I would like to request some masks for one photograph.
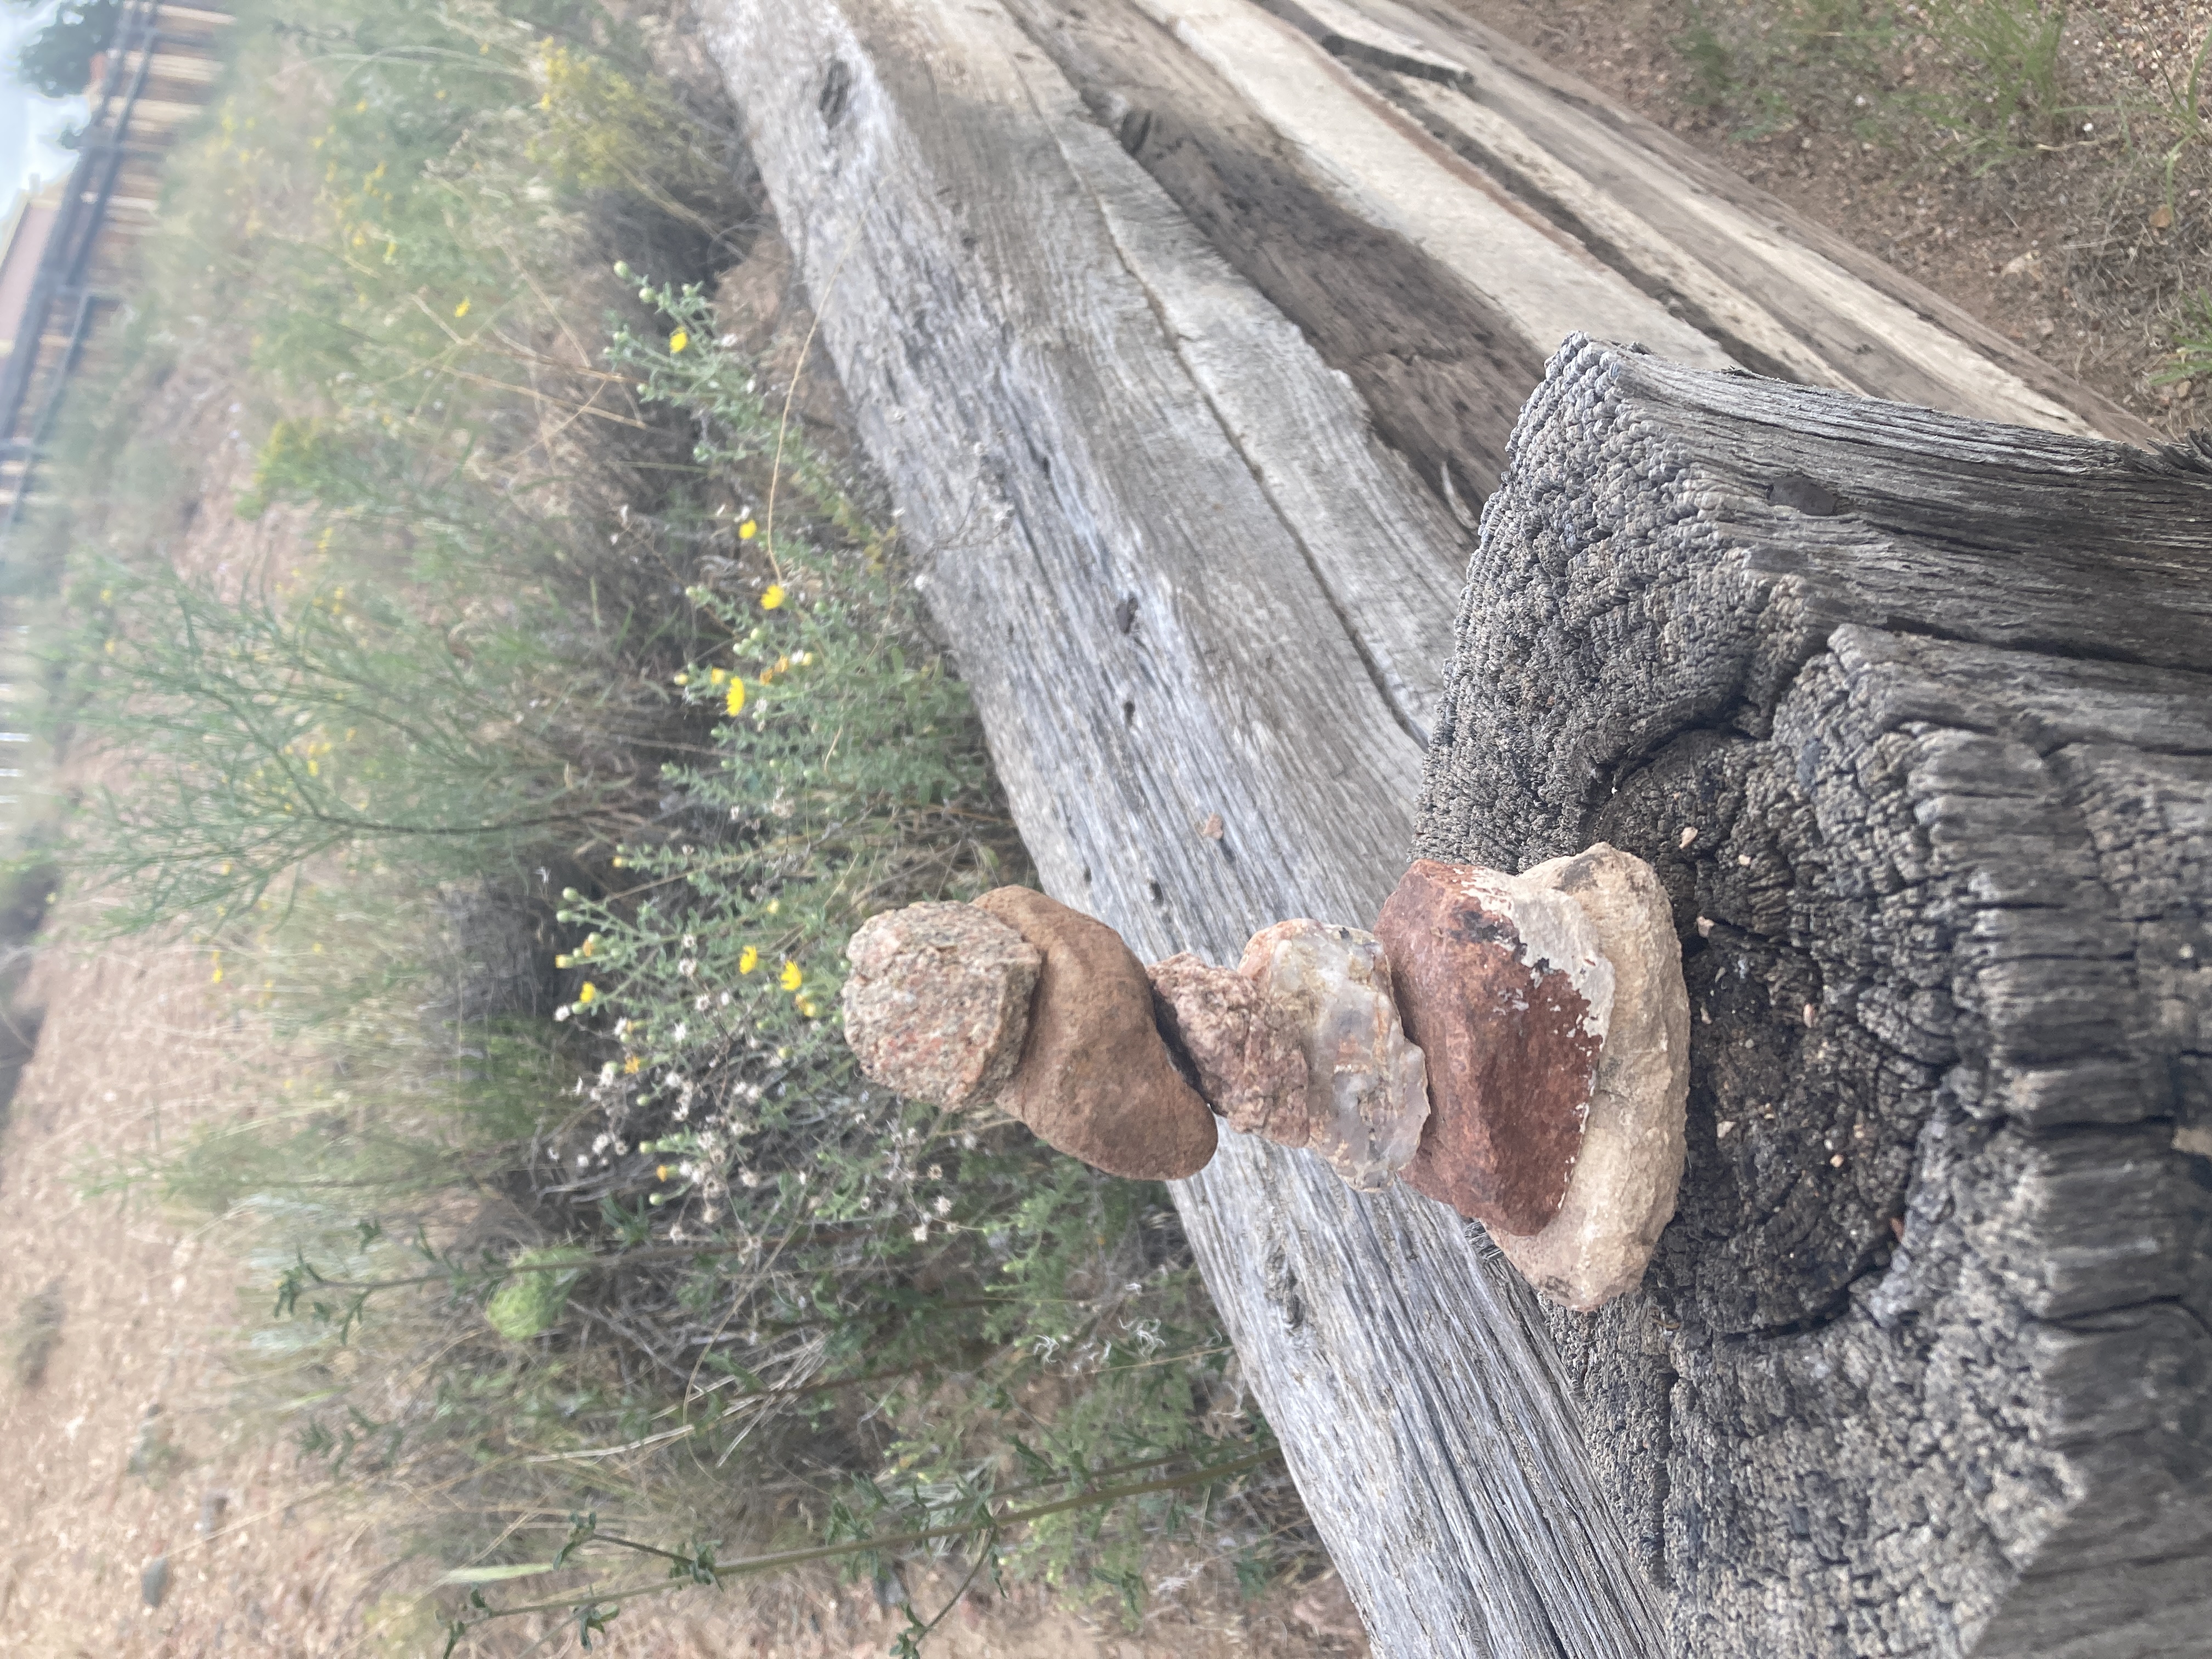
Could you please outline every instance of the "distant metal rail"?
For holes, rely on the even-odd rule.
[[[29,495],[33,472],[99,309],[118,297],[95,290],[90,282],[92,263],[124,167],[133,154],[154,154],[131,143],[132,121],[152,73],[156,52],[164,43],[185,44],[188,38],[163,32],[161,0],[127,0],[107,50],[107,69],[51,236],[41,255],[13,350],[0,364],[0,464],[20,463],[12,491],[0,512],[0,542],[10,535]],[[49,359],[46,332],[58,311],[70,318],[58,358]],[[38,386],[41,362],[51,362],[43,389]]]

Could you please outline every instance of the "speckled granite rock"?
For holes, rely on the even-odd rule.
[[[854,933],[846,950],[854,970],[842,994],[847,1038],[867,1077],[902,1095],[948,1108],[994,1099],[1013,1075],[1028,1031],[1030,1003],[1044,957],[1017,929],[981,908],[961,903],[927,902],[872,917]]]
[[[1315,1124],[1308,1105],[1310,1065],[1296,1007],[1270,996],[1258,981],[1231,968],[1211,965],[1187,951],[1148,966],[1159,1028],[1193,1064],[1200,1092],[1234,1131],[1260,1134],[1289,1146],[1304,1146],[1312,1139]]]

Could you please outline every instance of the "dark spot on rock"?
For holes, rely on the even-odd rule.
[[[1296,1273],[1284,1252],[1279,1249],[1268,1256],[1264,1273],[1264,1294],[1280,1311],[1286,1331],[1296,1332],[1305,1324],[1306,1312]]]
[[[1808,792],[1812,790],[1818,776],[1819,763],[1824,750],[1823,740],[1814,736],[1801,746],[1797,758],[1796,775],[1800,787]]]

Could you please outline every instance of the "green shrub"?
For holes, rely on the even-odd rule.
[[[2052,0],[1928,0],[1922,25],[1936,44],[1949,83],[1943,90],[1916,100],[1922,112],[1984,167],[2025,150],[2063,140],[2072,111],[2063,94],[2060,70],[2069,8]]]
[[[258,447],[237,508],[279,552],[252,569],[177,572],[165,552],[192,498],[189,457],[88,410],[71,511],[41,526],[83,632],[70,673],[68,722],[133,780],[88,799],[74,827],[70,878],[98,892],[109,928],[184,928],[210,978],[276,1044],[254,1109],[91,1183],[234,1217],[275,1310],[253,1341],[249,1392],[302,1451],[411,1547],[478,1572],[468,1592],[424,1583],[445,1620],[493,1613],[514,1510],[624,1514],[627,1533],[664,1540],[715,1537],[853,1565],[962,1544],[972,1559],[1135,1606],[1152,1552],[1171,1541],[1266,1577],[1308,1537],[1161,1188],[1099,1176],[993,1113],[955,1119],[868,1087],[836,1023],[843,939],[873,910],[1023,879],[1028,867],[989,771],[975,715],[905,582],[900,548],[781,421],[782,392],[725,345],[702,286],[757,204],[730,199],[729,122],[693,118],[611,21],[577,7],[520,31],[489,6],[345,0],[309,53],[273,30],[185,172],[119,407],[187,365],[242,351]],[[665,1553],[687,1583],[774,1565],[687,1543]],[[557,1579],[587,1622],[606,1578]],[[579,1556],[627,1548],[580,1519]],[[158,495],[117,499],[131,477],[163,480]],[[615,253],[679,279],[645,283]]]
[[[581,1274],[580,1268],[573,1272],[538,1271],[589,1261],[589,1252],[571,1247],[524,1250],[512,1260],[508,1276],[485,1304],[485,1317],[495,1330],[512,1342],[526,1342],[544,1334],[558,1322],[567,1305],[570,1291]]]
[[[2184,380],[2212,377],[2212,290],[2197,289],[2184,301],[2172,337],[2172,355],[2170,362],[2154,375],[2154,384],[2170,385]]]
[[[1881,0],[1778,0],[1774,4],[1750,7],[1690,0],[1686,27],[1674,42],[1691,71],[1689,99],[1729,120],[1739,139],[1757,139],[1809,119],[1824,125],[1873,133],[1886,100],[1887,62],[1899,37],[1897,9]]]
[[[17,80],[49,99],[72,97],[87,89],[92,60],[111,40],[121,10],[121,0],[62,0],[41,28],[23,45],[12,68]],[[11,0],[19,9],[44,11],[45,0]]]

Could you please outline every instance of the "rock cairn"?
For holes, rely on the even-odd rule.
[[[1480,1224],[1542,1295],[1588,1310],[1636,1287],[1674,1204],[1684,1158],[1688,1049],[1687,1001],[1670,908],[1654,872],[1640,860],[1604,844],[1518,875],[1422,860],[1409,870],[1370,933],[1301,918],[1262,929],[1232,969],[1182,953],[1146,968],[1112,929],[1034,890],[1002,887],[970,905],[929,903],[872,918],[853,938],[844,1006],[848,1037],[870,1079],[902,1094],[954,1109],[994,1100],[1054,1147],[1124,1177],[1178,1180],[1198,1172],[1216,1150],[1217,1124],[1315,1152],[1357,1189],[1376,1191],[1395,1177]]]

